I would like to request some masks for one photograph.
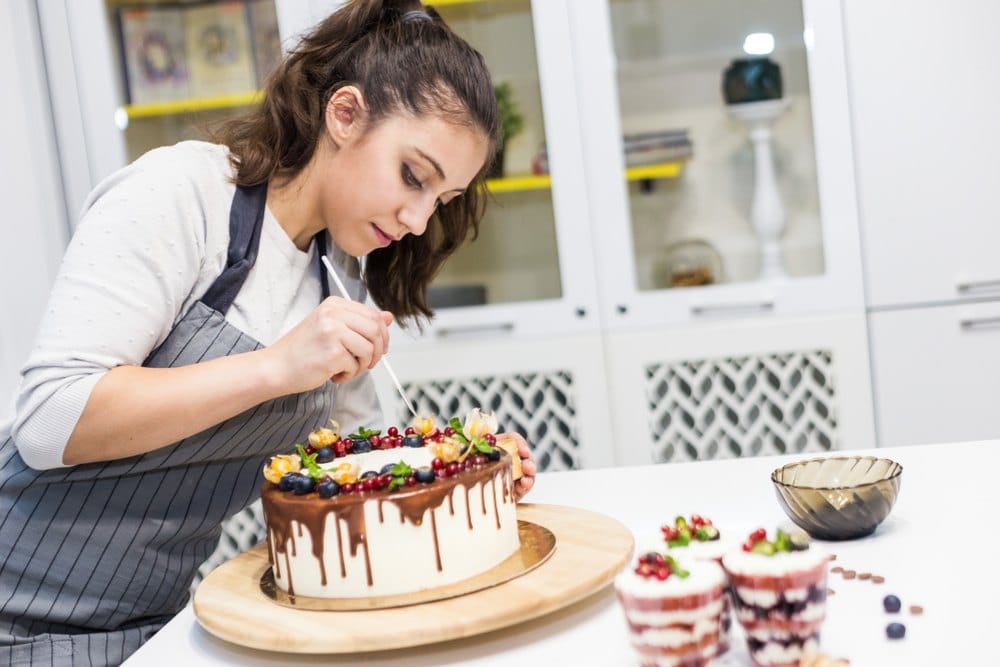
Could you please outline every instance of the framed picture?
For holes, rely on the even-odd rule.
[[[188,71],[185,52],[185,33],[181,9],[174,7],[122,7],[118,14],[128,102],[132,104],[141,104],[182,99],[190,96]]]
[[[249,92],[256,89],[256,80],[250,40],[247,8],[244,2],[226,1],[188,7],[183,10],[184,39],[190,80],[189,85],[191,96],[197,98],[210,97]]]

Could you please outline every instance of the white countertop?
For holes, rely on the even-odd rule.
[[[837,558],[835,565],[886,576],[882,585],[830,575],[827,617],[822,634],[823,652],[850,659],[852,667],[903,665],[1000,665],[1000,643],[991,636],[996,627],[990,614],[1000,596],[1000,586],[988,568],[994,564],[995,513],[1000,507],[1000,485],[995,475],[1000,463],[1000,440],[872,450],[866,452],[894,459],[904,466],[900,496],[891,514],[872,536],[849,542],[823,543]],[[256,651],[219,640],[200,627],[189,605],[126,663],[130,667],[149,665],[271,665],[304,664],[432,667],[442,665],[591,665],[633,667],[639,663],[629,644],[624,620],[610,587],[557,613],[485,635],[411,649],[348,655],[300,655]],[[786,456],[541,474],[529,498],[531,502],[571,505],[613,516],[632,530],[639,544],[658,535],[659,526],[679,514],[701,514],[741,538],[758,526],[770,530],[787,520],[778,503],[769,477],[772,470],[785,462],[817,455]],[[734,646],[720,666],[750,666],[738,627],[734,629]],[[888,615],[882,608],[882,596],[893,593],[903,601],[903,614]],[[887,640],[884,627],[894,620],[907,625],[905,640]],[[924,606],[923,616],[913,616],[905,610],[912,604]]]

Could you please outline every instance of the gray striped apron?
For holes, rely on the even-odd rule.
[[[331,417],[336,388],[330,381],[314,391],[273,399],[173,445],[131,458],[44,471],[33,470],[22,461],[11,437],[0,444],[0,664],[31,665],[101,665],[121,663],[186,604],[195,570],[217,548],[221,523],[258,498],[265,457],[300,441]],[[188,312],[144,363],[147,367],[174,367],[257,349],[262,346],[223,319],[257,257],[267,185],[237,189],[230,213],[230,241],[226,268],[200,301]],[[350,280],[348,290],[359,295],[361,282]],[[325,297],[328,293],[325,274],[317,261]],[[321,255],[324,234],[317,236]]]

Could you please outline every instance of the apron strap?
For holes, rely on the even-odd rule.
[[[323,264],[321,259],[326,253],[326,231],[318,233],[315,237],[316,247],[317,251],[316,256],[317,269],[319,273],[322,290],[322,298],[325,299],[331,295],[329,283],[329,278],[326,267]]]
[[[229,234],[230,238],[227,256],[227,264],[222,273],[210,287],[202,298],[204,303],[224,316],[235,299],[256,260],[259,246],[267,192],[267,182],[252,186],[237,186],[230,212]]]

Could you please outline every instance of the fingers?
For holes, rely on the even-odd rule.
[[[534,477],[525,475],[515,483],[515,492],[517,500],[521,500],[531,489],[534,483]]]
[[[366,305],[346,300],[339,297],[330,297],[323,302],[320,315],[321,325],[330,335],[336,338],[358,358],[362,367],[371,369],[388,350],[389,342],[388,324],[392,322],[392,314],[385,311],[377,311]]]

